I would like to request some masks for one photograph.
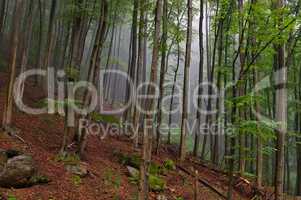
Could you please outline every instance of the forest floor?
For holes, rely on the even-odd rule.
[[[0,197],[10,195],[14,196],[19,200],[98,200],[117,199],[132,200],[137,199],[138,187],[129,180],[126,167],[119,163],[114,152],[118,151],[127,154],[138,154],[134,151],[131,141],[125,137],[109,137],[103,140],[98,139],[96,136],[89,136],[86,152],[85,160],[84,161],[91,173],[85,178],[75,181],[72,175],[65,170],[63,163],[55,161],[62,142],[63,122],[62,118],[56,115],[38,115],[40,116],[29,115],[16,110],[13,115],[15,126],[21,130],[20,135],[27,143],[24,143],[16,139],[4,135],[0,133],[0,149],[17,149],[33,156],[40,172],[51,180],[48,184],[35,186],[23,189],[8,189],[0,188]],[[164,178],[168,184],[163,194],[169,200],[178,199],[193,200],[195,178],[181,170],[177,169],[166,174]],[[224,195],[226,195],[228,179],[225,174],[195,163],[187,161],[182,166],[186,169],[198,169],[200,178],[203,182],[208,183]],[[33,104],[43,97],[39,89],[34,87],[31,83],[27,83],[25,93],[26,103]],[[199,200],[218,200],[224,198],[200,182],[199,187]],[[0,113],[3,112],[5,84],[7,81],[7,75],[0,72]],[[175,160],[175,153],[165,148],[160,154],[160,156],[153,156],[153,160],[157,163],[161,163],[168,158]],[[250,199],[242,195],[236,187],[234,200],[245,199]],[[155,193],[150,193],[151,199],[156,199],[159,194]],[[114,180],[120,180],[120,184],[115,184]]]

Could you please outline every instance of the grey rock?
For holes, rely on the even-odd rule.
[[[0,173],[0,186],[5,187],[24,187],[28,185],[30,181],[30,179],[36,172],[37,171],[33,160],[31,156],[23,155],[19,155],[21,156],[16,156],[8,160],[7,162]]]
[[[130,176],[134,178],[140,177],[139,176],[139,170],[137,170],[137,169],[130,166],[127,166],[128,171]]]
[[[78,163],[80,164],[72,165],[66,165],[65,168],[67,171],[73,174],[81,177],[82,178],[87,176],[89,172],[88,173],[88,169],[86,165],[82,163]]]

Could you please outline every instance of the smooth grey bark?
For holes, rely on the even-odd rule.
[[[200,133],[201,115],[200,109],[202,109],[202,100],[200,96],[202,95],[203,91],[202,87],[201,86],[203,82],[204,77],[204,49],[203,45],[204,39],[203,40],[204,35],[203,30],[204,8],[203,9],[204,4],[203,0],[201,0],[200,3],[200,10],[199,29],[199,49],[200,53],[199,70],[199,79],[198,84],[199,82],[198,99],[198,105],[197,116],[196,116],[198,123],[197,129],[195,137],[194,146],[193,155],[197,157],[199,152]]]
[[[138,200],[147,200],[149,191],[149,168],[151,160],[152,150],[152,137],[155,129],[153,126],[153,111],[155,103],[154,100],[149,98],[146,102],[146,107],[147,113],[145,119],[145,123],[146,127],[144,128],[143,139],[142,161],[140,167],[140,176],[139,195]],[[152,59],[150,77],[150,82],[157,84],[157,68],[159,56],[160,39],[160,35],[162,14],[162,0],[156,0],[155,23],[155,29],[153,41],[153,46]],[[153,86],[149,85],[147,94],[152,97],[156,92]]]
[[[278,81],[276,89],[276,101],[275,103],[276,107],[275,114],[276,121],[280,124],[276,131],[277,135],[277,142],[276,149],[277,147],[276,158],[276,163],[275,186],[275,200],[283,200],[284,198],[283,192],[284,184],[284,164],[285,144],[285,140],[287,132],[287,85],[288,80],[287,73],[287,68],[285,60],[285,49],[284,44],[277,44],[275,49],[277,53],[277,65],[276,80]],[[277,0],[276,9],[282,9],[284,5],[284,0]],[[280,13],[278,24],[279,28],[283,26],[284,22],[283,14]]]
[[[187,132],[188,112],[188,104],[189,96],[188,98],[189,90],[189,83],[191,59],[191,55],[192,35],[192,23],[193,19],[192,6],[192,0],[188,0],[187,2],[188,14],[188,24],[187,29],[186,48],[185,59],[184,74],[184,78],[183,99],[183,107],[182,112],[181,129],[180,148],[179,153],[179,157],[181,161],[184,161],[186,156],[186,137],[188,133]]]

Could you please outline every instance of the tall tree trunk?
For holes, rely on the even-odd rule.
[[[80,68],[81,61],[80,59],[81,57],[79,52],[80,48],[80,38],[82,19],[82,6],[83,0],[76,0],[72,2],[74,2],[73,17],[71,39],[71,66],[69,67],[74,67],[78,69]]]
[[[245,135],[240,130],[239,137],[239,172],[243,175],[245,172],[246,161],[245,142]],[[242,0],[238,0],[238,4],[239,18],[239,44],[240,46],[243,44],[244,38],[244,26],[243,11],[244,1]],[[240,70],[240,72],[244,71],[245,60],[245,56],[244,51],[242,47],[239,47]],[[241,82],[239,85],[239,96],[244,96],[245,91],[244,90],[244,84],[245,81],[244,80],[242,84]],[[239,110],[239,114],[240,120],[243,120],[244,118],[244,109],[246,108],[240,108]]]
[[[197,101],[198,103],[197,109],[198,107],[197,114],[197,122],[198,124],[196,133],[195,137],[194,146],[193,155],[197,157],[199,152],[200,132],[201,119],[202,101],[201,96],[203,92],[203,90],[201,86],[203,82],[203,77],[204,71],[203,67],[204,63],[204,52],[203,41],[204,43],[203,36],[204,38],[203,30],[204,8],[203,9],[204,4],[203,0],[201,0],[200,3],[200,10],[199,29],[199,49],[200,53],[199,70],[199,77],[198,84],[199,82],[198,99]]]
[[[5,16],[6,10],[6,0],[2,0],[0,7],[0,40],[2,39],[2,35],[4,23]]]
[[[144,200],[148,199],[149,185],[149,166],[151,161],[152,149],[152,136],[155,129],[152,122],[153,116],[152,112],[154,108],[154,99],[149,98],[146,103],[146,107],[147,111],[145,122],[146,126],[144,129],[143,142],[143,156],[140,168],[140,179],[139,196],[139,200]],[[153,47],[152,60],[150,78],[150,82],[156,84],[157,82],[157,69],[159,53],[160,41],[159,43],[160,37],[161,22],[162,14],[162,0],[157,0],[156,5],[155,26],[155,30],[153,42]],[[148,91],[148,96],[155,95],[155,88],[149,84]]]
[[[210,69],[211,58],[210,53],[210,26],[211,26],[210,22],[209,11],[208,12],[209,6],[208,7],[209,2],[207,0],[205,4],[206,16],[205,24],[206,26],[206,60],[207,80],[209,83]],[[202,159],[205,160],[207,143],[208,136],[208,132],[207,131],[204,135],[202,147],[201,156]],[[207,115],[206,117],[206,122],[207,120]]]
[[[35,7],[33,3],[33,0],[30,0],[28,8],[26,15],[26,18],[24,24],[26,24],[27,25],[23,27],[24,34],[25,32],[24,37],[22,43],[21,61],[21,68],[20,73],[22,77],[25,71],[28,64],[29,49],[31,44],[32,35],[33,23],[33,16],[35,9]],[[16,101],[21,101],[21,99],[23,96],[25,84],[24,82],[21,86],[21,91],[20,96],[16,97],[17,98]]]
[[[106,71],[109,70],[111,62],[113,61],[111,59],[112,55],[113,47],[115,35],[116,25],[116,18],[117,14],[115,10],[114,14],[112,27],[112,31],[110,41],[108,53],[108,56],[105,68]],[[105,74],[104,78],[105,94],[104,93],[106,102],[107,101],[109,100],[110,82],[110,74]]]
[[[162,106],[163,108],[162,102],[164,94],[164,85],[166,69],[167,68],[166,63],[167,44],[168,30],[168,0],[164,0],[163,7],[163,32],[161,40],[161,47],[162,51],[161,60],[160,77],[159,86],[159,93],[158,106],[157,123],[156,136],[157,134],[156,141],[156,155],[157,153],[158,155],[160,146],[161,134],[160,130],[162,121]]]
[[[42,0],[39,0],[38,3],[38,7],[39,13],[38,11],[39,17],[39,25],[38,40],[37,57],[35,63],[35,68],[37,69],[41,69],[42,58],[42,54],[41,52],[42,48],[43,36],[43,15],[44,17],[43,12]],[[35,76],[35,85],[41,85],[41,82],[42,80],[40,76]]]
[[[180,149],[179,153],[180,152],[179,156],[181,161],[184,161],[186,156],[186,144],[187,126],[186,128],[188,121],[188,104],[189,96],[188,98],[189,90],[189,84],[191,57],[192,27],[193,16],[192,9],[192,0],[188,0],[187,2],[188,14],[188,20],[186,44],[185,66],[184,71],[184,78],[183,99],[183,108],[182,113],[181,130]]]
[[[181,52],[181,48],[179,42],[177,45],[177,61],[176,68],[174,72],[173,83],[171,94],[172,95],[170,104],[169,113],[169,126],[168,137],[167,144],[171,144],[171,129],[172,119],[173,113],[174,97],[176,86],[177,79],[178,77],[178,73],[180,66]]]
[[[257,136],[257,149],[256,166],[256,171],[257,181],[257,185],[259,188],[262,187],[263,177],[263,144],[262,137],[259,133]],[[254,84],[257,84],[259,81],[259,74],[258,70],[256,70],[254,75],[255,79]],[[256,107],[256,113],[260,113],[260,105],[258,101],[257,100],[255,105]],[[259,120],[258,118],[257,120]],[[257,127],[259,127],[258,125]]]
[[[101,14],[98,21],[99,21],[97,29],[96,37],[93,48],[89,66],[88,75],[88,82],[91,83],[95,84],[97,81],[98,70],[100,69],[100,55],[105,41],[105,37],[107,28],[108,3],[107,0],[102,0],[100,10],[101,8]],[[86,145],[87,139],[87,134],[84,130],[80,135],[79,143],[78,147],[77,152],[81,158],[83,156]],[[87,106],[90,101],[90,96],[87,90],[83,96],[83,101],[85,106]]]
[[[279,122],[279,126],[276,131],[277,135],[277,142],[276,165],[275,188],[275,200],[283,200],[284,198],[283,192],[284,184],[284,159],[285,141],[287,130],[287,68],[285,64],[285,49],[284,44],[276,44],[277,60],[277,74],[276,80],[278,81],[276,84],[276,111],[275,113],[276,121]],[[284,21],[282,12],[280,13],[279,20],[278,24],[279,30],[283,27]],[[284,0],[277,0],[277,9],[282,9],[284,5]]]
[[[130,56],[129,64],[128,69],[128,75],[131,79],[133,82],[135,78],[135,73],[137,65],[137,49],[138,29],[138,16],[139,4],[139,0],[134,0],[134,4],[132,20],[131,36],[130,51],[131,51]],[[131,105],[124,113],[124,121],[125,121],[129,120],[127,118],[129,114],[132,118],[133,116],[133,108]],[[127,84],[126,93],[126,104],[130,99],[130,89],[131,89],[129,84]]]
[[[139,25],[138,50],[138,55],[137,66],[135,76],[135,87],[136,89],[138,85],[139,87],[140,82],[145,81],[144,79],[143,81],[143,69],[146,64],[145,61],[147,60],[145,59],[146,53],[146,48],[145,48],[147,24],[146,17],[146,11],[145,7],[146,3],[144,0],[140,0],[140,21]],[[141,103],[143,102],[138,102],[137,96],[135,99],[134,106],[134,120],[133,118],[134,124],[134,128],[138,131],[133,134],[137,134],[135,137],[134,147],[138,149],[139,143],[139,130],[140,126],[139,124],[140,114],[139,110],[136,105]]]
[[[14,10],[12,24],[12,34],[11,39],[12,45],[10,51],[9,73],[9,81],[6,92],[6,99],[4,107],[3,117],[2,128],[7,129],[5,128],[9,128],[12,124],[13,102],[13,89],[15,81],[16,76],[17,54],[19,46],[19,38],[20,24],[22,13],[22,0],[16,0]]]
[[[44,87],[45,92],[49,91],[48,92],[48,93],[54,90],[54,88],[51,88],[52,83],[50,81],[49,77],[49,73],[48,69],[50,64],[52,52],[54,45],[54,24],[55,20],[54,20],[56,12],[56,10],[57,0],[53,0],[51,6],[50,14],[49,19],[48,31],[47,36],[47,41],[45,50],[45,54],[43,62],[43,66],[47,71],[46,79]]]
[[[296,137],[297,147],[296,153],[297,157],[297,171],[296,188],[296,194],[297,196],[301,196],[301,139],[299,135]],[[296,100],[301,100],[301,77],[301,71],[299,68],[299,76],[298,85],[299,87],[296,86],[295,91],[295,96]],[[295,128],[296,132],[301,132],[301,116],[299,112],[296,112],[295,121]],[[296,106],[296,110],[298,110],[298,106]]]

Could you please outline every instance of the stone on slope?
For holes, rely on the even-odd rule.
[[[139,177],[139,170],[137,170],[137,169],[130,166],[127,166],[127,167],[130,177],[137,178]]]
[[[16,156],[12,158],[7,160],[7,162],[0,173],[0,186],[9,188],[12,187],[25,187],[31,184],[30,181],[31,178],[36,172],[37,171],[33,160],[31,156],[25,155],[19,155],[21,156]]]
[[[87,166],[83,163],[78,163],[80,164],[75,164],[65,165],[65,169],[69,172],[82,178],[87,176],[89,172],[88,173],[88,169]]]

